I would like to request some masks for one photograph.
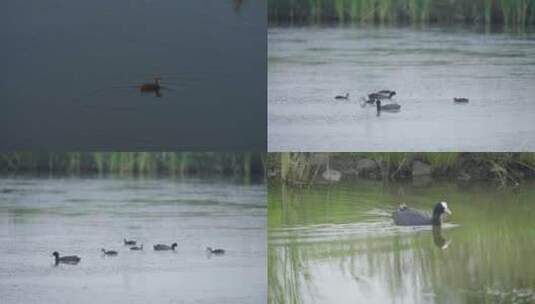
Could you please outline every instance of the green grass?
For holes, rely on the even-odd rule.
[[[449,1],[439,0],[268,0],[268,16],[270,22],[307,22],[320,23],[324,22],[383,23],[396,23],[400,22],[417,24],[422,23],[450,23],[463,22],[477,24],[503,24],[507,26],[523,27],[535,24],[535,0],[453,0]]]
[[[434,175],[447,177],[460,172],[467,163],[472,167],[478,167],[488,169],[492,177],[504,185],[508,183],[515,183],[522,178],[535,176],[535,153],[461,153],[457,152],[439,153],[421,153],[399,152],[392,153],[376,152],[359,152],[355,153],[324,153],[320,154],[308,153],[269,153],[268,158],[269,167],[273,170],[280,170],[282,180],[292,183],[302,184],[311,182],[318,174],[319,169],[324,169],[328,162],[332,163],[339,161],[349,164],[360,159],[370,159],[376,161],[387,175],[382,177],[388,179],[394,179],[408,175],[400,173],[409,171],[414,160],[419,160],[431,166]],[[318,155],[324,156],[318,164]],[[528,172],[527,175],[521,172]]]
[[[15,152],[11,153],[0,153],[0,172],[62,172],[71,174],[90,173],[106,174],[110,173],[127,175],[164,173],[171,174],[208,173],[231,174],[241,174],[247,177],[254,175],[263,175],[264,169],[264,156],[260,153],[220,153],[206,152],[202,153],[180,152],[91,152],[43,153]]]

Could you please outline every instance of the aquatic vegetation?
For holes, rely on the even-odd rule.
[[[330,166],[337,170],[343,169],[357,171],[356,164],[359,160],[369,160],[376,163],[376,173],[372,178],[381,178],[385,180],[394,180],[406,178],[412,175],[412,166],[415,161],[419,161],[430,167],[433,176],[439,177],[456,178],[462,175],[466,176],[470,175],[473,180],[492,180],[497,182],[503,187],[510,185],[516,186],[523,179],[535,177],[535,153],[490,153],[430,152],[426,153],[398,152],[358,152],[356,153],[272,153],[267,157],[270,159],[268,167],[273,171],[277,171],[281,174],[275,176],[289,184],[297,185],[308,184],[316,182],[320,172]]]
[[[28,171],[41,172],[56,172],[74,174],[87,173],[133,175],[140,174],[153,174],[164,173],[171,174],[210,173],[243,175],[246,179],[254,175],[263,177],[264,169],[264,160],[262,154],[249,152],[239,153],[224,153],[204,152],[200,153],[182,152],[79,152],[57,153],[43,153],[13,152],[11,153],[0,153],[0,172],[24,172]]]
[[[382,23],[386,22],[393,23],[441,23],[464,22],[478,24],[482,23],[486,25],[495,24],[513,25],[522,27],[535,24],[535,0],[454,0],[450,1],[428,0],[333,0],[268,0],[268,13],[270,22],[353,22],[368,23],[375,22]]]

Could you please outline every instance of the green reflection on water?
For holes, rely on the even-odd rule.
[[[269,185],[268,227],[269,231],[269,303],[325,303],[329,302],[374,303],[530,303],[535,300],[535,242],[534,184],[525,185],[514,191],[498,191],[491,185],[469,185],[461,186],[451,183],[394,184],[386,185],[376,182],[359,182],[329,186],[316,186],[306,189],[293,189],[274,184]],[[448,201],[453,214],[441,232],[432,232],[430,227],[420,229],[395,227],[389,215],[401,201],[412,207],[430,212],[434,203],[440,200]]]

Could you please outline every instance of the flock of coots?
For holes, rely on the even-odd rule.
[[[382,104],[383,101],[387,100],[391,100],[394,95],[396,95],[396,91],[390,90],[382,90],[368,94],[368,99],[362,98],[364,104],[368,104],[372,105],[375,104],[378,113],[382,111],[393,112],[399,112],[401,108],[401,105],[394,103]],[[454,97],[453,99],[454,103],[468,103],[470,99],[463,97]],[[344,95],[336,95],[334,98],[337,100],[349,100],[349,92]]]
[[[54,256],[56,265],[61,263],[74,265],[78,264],[82,259],[78,256],[60,256],[59,252],[55,251],[52,255]],[[176,242],[170,245],[162,244],[156,244],[152,246],[155,251],[174,251],[178,245]],[[124,239],[123,241],[125,246],[130,246],[129,249],[135,251],[139,251],[143,250],[143,244],[137,246],[137,241]],[[221,255],[225,254],[225,250],[218,248],[214,249],[210,247],[206,247],[206,251],[208,254]],[[119,251],[113,250],[107,250],[103,248],[101,250],[103,255],[108,256],[117,256]]]

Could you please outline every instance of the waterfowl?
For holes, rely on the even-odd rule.
[[[108,250],[108,251],[103,248],[100,250],[102,251],[104,255],[113,256],[119,255],[118,254],[118,252],[113,250]]]
[[[208,253],[212,254],[219,255],[225,254],[225,250],[223,249],[218,249],[220,248],[214,249],[210,248],[212,247],[207,247],[206,249]]]
[[[159,77],[155,77],[157,78],[154,78],[154,83],[145,83],[139,86],[140,91],[143,92],[156,92],[160,90],[161,88],[160,82],[160,78]]]
[[[79,263],[81,260],[81,258],[77,256],[66,256],[60,257],[59,253],[56,251],[52,254],[55,258],[55,264],[58,265],[59,263],[72,264],[74,265]]]
[[[159,251],[169,250],[173,250],[173,252],[178,245],[177,243],[174,243],[170,246],[163,244],[157,244],[153,246],[154,250]]]
[[[369,100],[376,100],[391,99],[397,93],[394,91],[387,90],[383,90],[381,91],[369,94],[368,96]]]
[[[438,202],[434,207],[432,216],[429,216],[428,214],[415,210],[403,205],[393,213],[393,218],[396,225],[405,226],[435,225],[441,225],[443,219],[444,213],[451,214],[451,212],[448,208],[447,202]]]
[[[391,104],[381,105],[381,101],[380,100],[376,100],[376,102],[377,112],[386,111],[391,112],[395,112],[400,111],[401,106],[397,104]]]
[[[455,103],[468,103],[469,101],[469,99],[468,98],[460,97],[459,98],[455,97],[454,100]]]
[[[124,239],[123,242],[124,240],[124,245],[136,245],[137,242],[134,240],[130,240]]]
[[[335,96],[335,99],[339,100],[343,99],[347,100],[349,97],[349,93],[344,94],[346,95],[339,95]]]
[[[138,87],[141,93],[156,93],[154,94],[158,97],[161,97],[162,95],[160,92],[162,88],[161,84],[160,83],[160,79],[159,77],[155,77],[153,83],[145,83],[139,86]]]
[[[136,250],[140,251],[138,250],[143,250],[143,246],[142,244],[139,246],[130,247],[130,250]]]

